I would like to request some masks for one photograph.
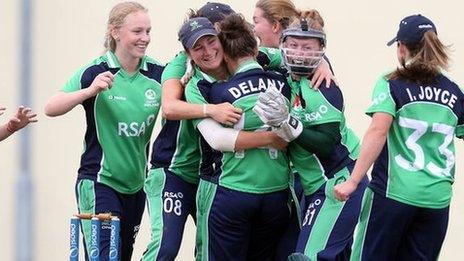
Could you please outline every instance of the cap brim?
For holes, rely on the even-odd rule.
[[[218,32],[214,29],[203,29],[205,30],[200,30],[192,35],[186,45],[187,48],[189,49],[193,48],[193,47],[195,44],[201,37],[209,35],[217,36],[218,34]]]
[[[397,40],[397,37],[393,38],[392,40],[387,43],[387,46],[390,46],[396,42],[397,42],[398,38]]]

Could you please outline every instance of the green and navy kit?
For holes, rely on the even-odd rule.
[[[213,150],[205,150],[206,146],[202,146],[203,160],[213,159],[213,163],[201,168],[202,177],[217,184],[237,191],[262,194],[283,190],[288,187],[289,169],[287,156],[281,151],[268,148],[261,148],[232,152],[221,152]],[[276,86],[289,101],[291,97],[291,91],[284,76],[278,73],[263,70],[258,63],[251,61],[242,64],[235,74],[227,81],[216,83],[212,86],[210,81],[204,80],[191,81],[186,89],[186,97],[189,102],[202,104],[207,103],[217,104],[225,102],[229,102],[243,111],[241,119],[233,128],[249,131],[256,131],[265,130],[266,126],[252,110],[256,102],[258,94],[264,91],[270,86]],[[198,120],[193,122],[197,126]]]
[[[167,120],[163,119],[163,125],[161,130],[153,144],[151,158],[151,162],[152,168],[167,168],[187,182],[197,184],[199,179],[199,167],[201,156],[199,148],[199,139],[200,139],[198,131],[195,129],[191,120]]]
[[[184,180],[190,183],[198,184],[199,178],[199,168],[201,156],[199,148],[199,142],[200,136],[193,124],[192,120],[169,120],[163,119],[162,128],[152,146],[151,162],[152,168],[167,168]],[[184,95],[181,100],[185,101]]]
[[[93,180],[109,186],[121,193],[130,194],[137,192],[143,187],[146,172],[149,143],[155,121],[159,111],[161,99],[161,87],[160,83],[163,67],[151,58],[144,56],[136,73],[131,76],[123,69],[114,53],[109,51],[88,65],[77,71],[74,75],[63,87],[63,92],[72,92],[89,87],[97,75],[109,70],[114,76],[112,87],[82,102],[85,111],[87,126],[84,143],[84,151],[81,157],[81,162],[79,170],[79,177]]]
[[[330,88],[323,88],[315,90],[310,87],[310,83],[308,79],[303,76],[298,82],[289,77],[288,80],[292,87],[292,105],[291,114],[298,118],[302,122],[304,127],[312,126],[339,121],[341,138],[335,146],[334,150],[329,157],[321,157],[304,149],[295,142],[290,143],[289,151],[294,170],[298,171],[302,182],[305,194],[309,195],[316,191],[319,187],[336,174],[340,170],[356,160],[359,150],[359,140],[352,130],[346,126],[345,119],[343,112],[344,108],[343,96],[339,88],[332,82]]]
[[[372,102],[366,113],[372,115],[377,112],[387,113],[393,116],[393,121],[388,133],[386,144],[373,167],[370,187],[376,192],[403,203],[426,208],[443,208],[449,205],[452,192],[451,186],[454,180],[455,164],[455,151],[453,137],[464,137],[464,95],[461,89],[453,82],[441,74],[435,83],[427,85],[416,84],[400,79],[393,79],[387,80],[383,75],[378,81],[374,89]]]
[[[185,51],[181,51],[167,64],[162,76],[162,83],[170,79],[181,79],[185,73],[186,69],[186,64],[188,56]],[[270,69],[277,70],[282,67],[282,60],[280,50],[274,48],[260,47],[257,58],[258,63],[266,70]]]

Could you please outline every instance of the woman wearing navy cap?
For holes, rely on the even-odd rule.
[[[457,85],[441,73],[442,69],[447,69],[449,60],[448,49],[438,38],[436,28],[432,21],[421,15],[412,15],[403,19],[400,23],[397,35],[388,45],[397,42],[397,55],[401,66],[391,73],[381,76],[374,89],[372,103],[366,112],[373,118],[364,138],[360,154],[351,178],[335,187],[334,194],[340,200],[347,200],[355,189],[363,176],[373,163],[372,178],[363,200],[363,205],[351,260],[437,260],[447,230],[449,207],[452,191],[451,186],[454,180],[455,162],[455,153],[453,137],[464,138],[464,94]]]

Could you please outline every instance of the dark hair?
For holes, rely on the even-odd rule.
[[[388,80],[389,79],[403,78],[411,82],[418,83],[429,84],[435,82],[442,69],[447,70],[449,63],[449,47],[444,45],[439,39],[435,32],[431,30],[425,32],[420,43],[415,45],[403,43],[410,52],[411,56],[411,62],[407,64],[403,61],[400,67],[393,72],[387,75]]]
[[[242,57],[251,56],[255,55],[258,44],[251,27],[249,23],[244,19],[242,15],[238,14],[231,14],[219,23],[219,29],[220,31],[218,35],[220,41],[223,47],[224,53],[232,59],[235,60]]]

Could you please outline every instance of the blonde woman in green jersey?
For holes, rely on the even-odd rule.
[[[61,116],[80,104],[84,107],[86,118],[86,131],[84,139],[84,151],[82,155],[75,189],[79,213],[109,213],[120,218],[121,222],[120,243],[120,260],[131,260],[134,242],[138,232],[145,204],[145,194],[143,190],[147,166],[148,147],[155,121],[159,111],[161,99],[161,76],[163,66],[144,54],[150,42],[151,21],[146,8],[135,2],[122,2],[113,7],[109,15],[104,54],[78,70],[63,87],[46,105],[45,112],[48,116]],[[102,222],[100,240],[100,253],[89,250],[92,239],[92,232],[89,221],[82,221],[86,256],[99,257],[104,260],[108,259],[110,242],[110,225],[106,222]]]

